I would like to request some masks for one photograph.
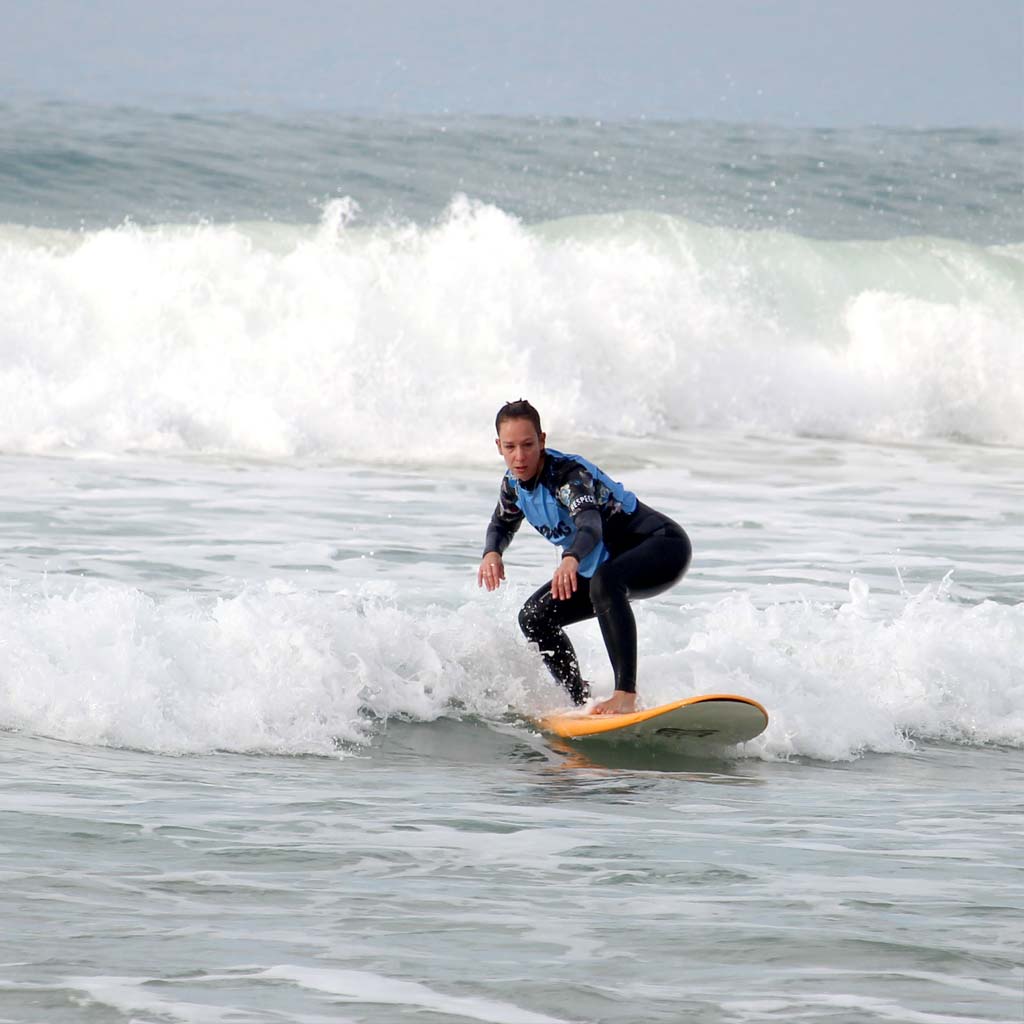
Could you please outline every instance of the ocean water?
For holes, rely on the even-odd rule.
[[[487,1022],[515,1024],[1014,1022],[1024,1018],[1024,540],[1024,215],[1020,134],[981,129],[808,131],[725,125],[482,118],[389,120],[6,103],[0,112],[0,1022]],[[509,580],[496,595],[477,589],[474,574],[502,468],[492,442],[496,407],[523,394],[541,408],[551,443],[586,455],[688,528],[696,550],[691,573],[668,595],[638,605],[641,698],[653,703],[696,692],[740,692],[765,703],[772,720],[763,736],[731,750],[552,743],[530,721],[562,700],[514,624],[519,604],[554,568],[552,548],[524,530],[506,555]],[[596,626],[584,623],[571,634],[600,695],[612,681]]]

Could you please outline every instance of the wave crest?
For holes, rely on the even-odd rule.
[[[114,229],[78,234],[7,228],[0,235],[0,448],[21,452],[224,452],[283,459],[308,456],[375,461],[432,462],[480,458],[492,412],[505,400],[525,393],[543,409],[551,428],[577,434],[641,434],[694,427],[792,432],[898,440],[947,435],[1014,444],[1023,442],[1024,356],[1017,329],[1024,318],[1024,249],[1012,246],[988,249],[940,239],[826,243],[783,234],[727,231],[650,213],[583,217],[528,228],[499,209],[458,197],[436,225],[358,228],[351,201],[331,202],[318,227],[268,224]]]

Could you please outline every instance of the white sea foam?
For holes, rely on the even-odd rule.
[[[344,1001],[412,1007],[463,1019],[499,1024],[567,1024],[566,1020],[526,1010],[511,1004],[481,997],[449,996],[418,982],[407,981],[364,971],[285,965],[279,965],[261,972],[257,977],[294,983],[316,991],[326,992]]]
[[[953,434],[993,442],[1024,443],[1020,408],[1024,406],[1024,254],[1018,245],[987,249],[939,239],[828,243],[777,233],[727,231],[648,214],[575,218],[529,228],[494,207],[457,199],[436,225],[358,228],[353,203],[330,203],[318,228],[277,225],[122,228],[76,234],[9,228],[0,229],[0,449],[21,452],[229,452],[277,458],[301,456],[430,462],[479,457],[481,435],[498,404],[525,393],[546,411],[551,428],[579,434],[633,434],[696,426],[900,439]]]
[[[392,592],[378,586],[327,597],[271,583],[216,602],[185,594],[161,604],[131,588],[91,585],[52,595],[11,588],[0,597],[0,727],[82,742],[169,752],[248,751],[331,754],[339,741],[359,745],[380,734],[394,716],[425,723],[443,716],[474,716],[498,724],[512,706],[520,715],[556,705],[560,699],[535,654],[519,638],[509,618],[521,595],[510,591],[499,601],[470,599],[456,609],[403,609]],[[768,732],[747,746],[746,754],[771,758],[801,755],[828,760],[853,758],[866,751],[907,752],[917,739],[1024,746],[1024,605],[958,604],[939,583],[902,598],[877,601],[857,578],[843,604],[793,602],[757,607],[743,594],[680,610],[668,608],[641,608],[641,691],[649,703],[676,699],[681,691],[742,693],[763,701],[773,717]],[[595,667],[598,690],[611,687],[596,627],[574,632],[584,664]]]
[[[275,583],[207,605],[187,596],[161,604],[132,588],[84,587],[59,595],[29,597],[10,590],[0,600],[4,613],[0,635],[0,725],[79,742],[174,752],[226,749],[293,753],[334,751],[337,742],[364,742],[383,719],[397,715],[427,722],[443,714],[453,702],[468,702],[482,711],[496,712],[506,706],[475,680],[502,679],[502,652],[508,645],[476,606],[459,616],[404,612],[377,586],[331,598]]]
[[[447,995],[421,983],[364,971],[289,965],[278,965],[263,970],[237,969],[227,974],[205,974],[198,982],[190,976],[185,983],[199,990],[221,982],[235,983],[246,982],[251,987],[265,981],[297,985],[312,992],[329,994],[333,1001],[394,1006],[444,1014],[451,1018],[488,1024],[568,1024],[564,1019],[523,1009],[511,1003],[483,997]],[[92,977],[78,976],[65,979],[66,986],[85,993],[89,1002],[111,1007],[128,1014],[142,1012],[175,1021],[188,1021],[197,1024],[220,1024],[239,1018],[238,1008],[226,1009],[193,999],[177,999],[165,993],[174,991],[173,981],[154,993],[150,978],[106,976]],[[354,1019],[334,1012],[330,1019],[342,1024]],[[305,1016],[303,1020],[326,1021],[324,1016]]]
[[[756,695],[772,712],[771,730],[750,744],[751,749],[768,756],[804,755],[827,760],[848,758],[866,751],[891,752],[911,750],[916,739],[1024,745],[1024,606],[985,602],[967,607],[950,600],[947,580],[906,596],[896,608],[874,601],[866,584],[853,578],[849,601],[837,607],[806,602],[789,602],[759,609],[743,594],[722,600],[703,618],[687,649],[697,657],[696,678],[717,678],[725,689]]]

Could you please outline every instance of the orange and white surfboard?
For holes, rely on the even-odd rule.
[[[654,737],[697,740],[712,744],[731,745],[752,739],[764,731],[768,723],[767,710],[752,698],[729,694],[705,694],[626,714],[593,715],[584,708],[552,714],[539,719],[536,724],[545,732],[567,739]]]

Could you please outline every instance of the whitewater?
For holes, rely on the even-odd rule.
[[[9,228],[0,232],[1,323],[0,443],[7,452],[155,451],[430,462],[441,444],[453,457],[480,459],[478,432],[503,388],[532,395],[555,428],[583,433],[640,436],[698,426],[906,441],[946,435],[993,443],[1021,444],[1024,367],[1018,329],[1024,318],[1024,247],[983,247],[928,237],[868,242],[823,242],[772,232],[737,232],[644,213],[568,218],[529,227],[500,209],[459,197],[431,224],[359,228],[353,200],[330,201],[318,226],[250,225],[140,228],[132,224],[85,234]],[[426,441],[415,426],[434,411],[441,395],[446,410]]]
[[[0,1019],[21,1022],[435,1021],[544,1022],[1010,1022],[1024,1014],[1021,946],[1024,741],[1024,343],[1024,244],[1018,133],[983,130],[804,130],[570,120],[286,118],[7,104],[0,106],[0,856],[5,926],[0,942]],[[474,578],[503,466],[492,444],[495,409],[523,395],[539,407],[552,445],[581,453],[687,528],[696,552],[690,574],[670,593],[637,605],[640,698],[651,704],[701,692],[741,692],[769,708],[768,731],[740,748],[697,754],[679,746],[582,748],[551,743],[530,720],[564,701],[515,625],[519,605],[554,569],[552,548],[524,529],[506,554],[509,581],[493,596]],[[586,674],[602,697],[613,685],[599,630],[588,622],[570,630]]]

